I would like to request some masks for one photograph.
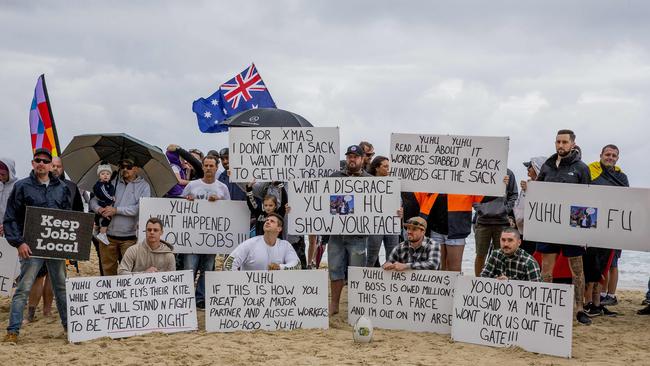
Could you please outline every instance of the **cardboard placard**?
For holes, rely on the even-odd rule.
[[[180,271],[136,274],[116,276],[67,278],[66,285],[68,328],[68,341],[79,342],[103,337],[120,338],[155,332],[171,333],[198,329],[197,321],[194,284],[192,271]]]
[[[321,270],[309,271],[244,271],[222,272],[206,272],[206,331],[211,332],[224,332],[262,330],[272,331],[316,328],[327,329],[329,325],[328,308],[328,286],[327,271]]]
[[[339,156],[339,132],[338,127],[273,127],[269,128],[259,127],[244,128],[240,127],[229,129],[229,160],[231,173],[230,182],[250,182],[254,180],[260,182],[281,181],[285,182],[297,178],[309,178],[326,177],[340,169]]]
[[[19,266],[18,253],[16,248],[10,245],[4,237],[0,237],[0,296],[9,296],[11,295],[13,283]]]
[[[391,133],[391,158],[390,175],[402,179],[402,191],[497,196],[503,196],[506,188],[502,179],[507,175],[507,164],[509,145],[509,137],[463,136],[423,134],[411,134]]]
[[[34,257],[38,257],[62,259],[69,259],[81,261],[89,260],[94,219],[94,215],[90,213],[28,206],[25,213],[24,236],[25,241],[29,246]]]
[[[250,230],[250,212],[245,202],[241,201],[221,200],[210,202],[206,200],[194,200],[158,198],[142,198],[140,202],[139,217],[139,235],[143,237],[147,219],[151,217],[159,217],[163,223],[163,233],[161,239],[174,246],[174,253],[217,254],[228,254],[242,242],[249,238]]]
[[[348,323],[354,325],[360,316],[364,315],[370,319],[374,327],[389,329],[439,333],[444,334],[451,334],[453,300],[455,283],[460,272],[420,270],[411,270],[402,272],[388,271],[378,268],[348,267]]]
[[[401,220],[397,213],[400,206],[400,182],[396,178],[386,177],[339,177],[335,178],[299,179],[290,181],[287,186],[288,200],[291,210],[287,216],[289,233],[294,235],[317,234],[348,235],[398,235],[401,231]]]

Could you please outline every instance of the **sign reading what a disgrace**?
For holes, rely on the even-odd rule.
[[[526,238],[530,240],[554,243],[640,251],[650,251],[650,225],[650,189],[594,185],[562,184],[546,182],[529,182],[526,194],[524,225]]]
[[[378,268],[348,267],[348,323],[354,325],[360,316],[365,316],[370,319],[374,327],[389,329],[440,333],[445,334],[451,333],[452,315],[454,288],[459,272],[416,270],[402,272],[388,271]]]
[[[4,237],[0,237],[0,296],[7,296],[11,295],[11,292],[14,281],[19,265],[17,248],[10,245]]]
[[[498,347],[519,346],[528,351],[564,357],[571,357],[572,337],[572,322],[574,298],[574,285],[494,279],[460,276],[456,282],[452,327],[452,338],[457,341]]]
[[[340,169],[339,154],[339,132],[338,127],[278,127],[266,128],[258,127],[244,128],[240,127],[230,129],[229,134],[231,182],[250,182],[254,180],[259,182],[272,181],[286,181],[298,178],[309,178],[326,177]]]
[[[509,146],[509,137],[501,137],[404,134],[395,133],[391,135],[391,163],[390,176],[400,178],[402,182],[402,190],[409,192],[421,192],[499,196],[505,195],[505,187],[502,180],[507,174],[507,162]]]
[[[249,238],[250,230],[250,212],[244,201],[221,200],[210,202],[206,200],[194,200],[158,198],[142,198],[140,202],[139,217],[139,234],[143,237],[147,219],[151,217],[158,217],[163,222],[163,234],[161,239],[174,246],[174,253],[217,254],[228,254],[242,242]]]
[[[317,234],[348,235],[370,235],[374,234],[397,235],[401,232],[401,218],[397,215],[400,207],[400,183],[398,179],[389,177],[336,177],[338,178],[298,179],[290,181],[287,188],[289,206],[291,210],[288,215],[288,227],[289,233],[294,235]]]
[[[271,331],[318,328],[325,329],[329,328],[328,305],[328,284],[327,271],[320,270],[310,271],[258,271],[206,272],[206,331],[211,332],[222,332],[264,330]]]
[[[185,271],[150,273],[114,276],[67,278],[66,285],[68,328],[68,338],[70,342],[80,342],[103,337],[120,338],[155,332],[170,333],[197,330],[197,321],[193,272]]]
[[[30,206],[26,207],[24,238],[32,252],[32,256],[37,257],[65,259],[84,261],[89,260],[94,218],[93,214],[74,211],[44,208]]]

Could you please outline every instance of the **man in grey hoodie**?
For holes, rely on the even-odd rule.
[[[137,229],[140,198],[151,196],[149,183],[138,175],[139,167],[135,166],[133,158],[125,157],[119,163],[119,173],[113,183],[116,188],[114,206],[101,207],[94,197],[89,203],[91,210],[105,217],[111,217],[111,222],[107,231],[109,245],[100,244],[100,258],[105,275],[116,275],[119,261],[125,254],[128,248],[137,243]]]
[[[0,157],[0,236],[4,236],[4,229],[2,224],[2,220],[4,216],[8,199],[14,185],[17,180],[15,172],[15,163],[12,159]]]
[[[171,271],[176,270],[176,263],[175,258],[172,252],[173,246],[160,239],[163,233],[163,224],[161,220],[155,217],[151,217],[146,224],[146,237],[142,242],[129,248],[126,252],[118,268],[118,274],[121,275],[139,273],[147,273]]]

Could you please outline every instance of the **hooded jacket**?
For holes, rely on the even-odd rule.
[[[70,196],[68,186],[49,173],[50,180],[48,185],[39,182],[33,170],[28,177],[17,181],[14,186],[8,199],[3,223],[6,239],[12,246],[17,247],[25,242],[23,235],[26,207],[29,206],[69,210],[71,209]]]
[[[194,175],[193,179],[198,179],[203,177],[202,164],[190,153],[179,147],[174,151],[167,151],[166,156],[172,168],[176,167],[178,169],[181,179],[188,180],[193,177],[189,177],[183,167],[180,158],[185,159],[192,167],[194,171]],[[175,198],[182,197],[182,193],[185,186],[178,183],[171,188],[165,196]]]
[[[620,167],[615,166],[613,170],[609,170],[602,166],[601,161],[597,161],[592,163],[588,166],[591,173],[591,183],[595,185],[599,185],[620,186],[629,187],[629,182],[626,174],[622,171]]]
[[[175,258],[173,254],[173,246],[162,240],[159,248],[152,250],[144,239],[143,241],[128,248],[123,257],[118,268],[118,275],[121,275],[145,272],[149,267],[155,267],[159,272],[172,271],[176,270]]]
[[[577,150],[572,150],[568,155],[560,160],[559,167],[556,163],[558,155],[557,153],[549,157],[541,168],[538,176],[537,181],[580,184],[589,184],[591,181],[591,176],[590,171],[586,164],[581,161],[580,154]]]
[[[5,183],[0,181],[0,223],[4,217],[8,199],[15,184],[17,180],[15,170],[15,163],[12,159],[0,157],[0,162],[7,166],[9,173],[9,180]]]
[[[143,178],[138,175],[133,181],[127,184],[121,176],[114,181],[115,189],[115,202],[113,206],[117,210],[116,214],[112,217],[110,225],[108,226],[107,233],[110,236],[125,238],[126,237],[135,237],[137,228],[139,211],[139,198],[151,196],[149,183]],[[89,203],[90,209],[97,213],[100,207],[95,197]]]
[[[518,197],[514,207],[513,206],[513,211],[517,228],[522,235],[524,232],[524,216],[526,201],[526,191],[522,190]],[[535,172],[537,176],[539,175],[541,168],[544,164],[547,158],[542,156],[538,156],[536,157],[532,157],[530,161],[531,165]]]
[[[477,214],[476,221],[478,224],[485,225],[509,225],[509,216],[514,216],[513,212],[513,208],[518,197],[518,192],[516,180],[513,172],[509,169],[507,169],[507,173],[509,180],[506,190],[506,194],[503,196],[497,197],[491,200],[488,198],[483,200],[483,203],[479,203],[474,205]]]

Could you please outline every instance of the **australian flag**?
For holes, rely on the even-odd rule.
[[[238,113],[249,109],[260,108],[277,108],[270,94],[256,68],[254,64],[249,67],[233,78],[220,86],[218,90],[210,96],[206,98],[200,98],[194,101],[192,109],[197,117],[200,132],[209,133],[223,132],[228,130],[228,126],[221,123],[226,119]]]

